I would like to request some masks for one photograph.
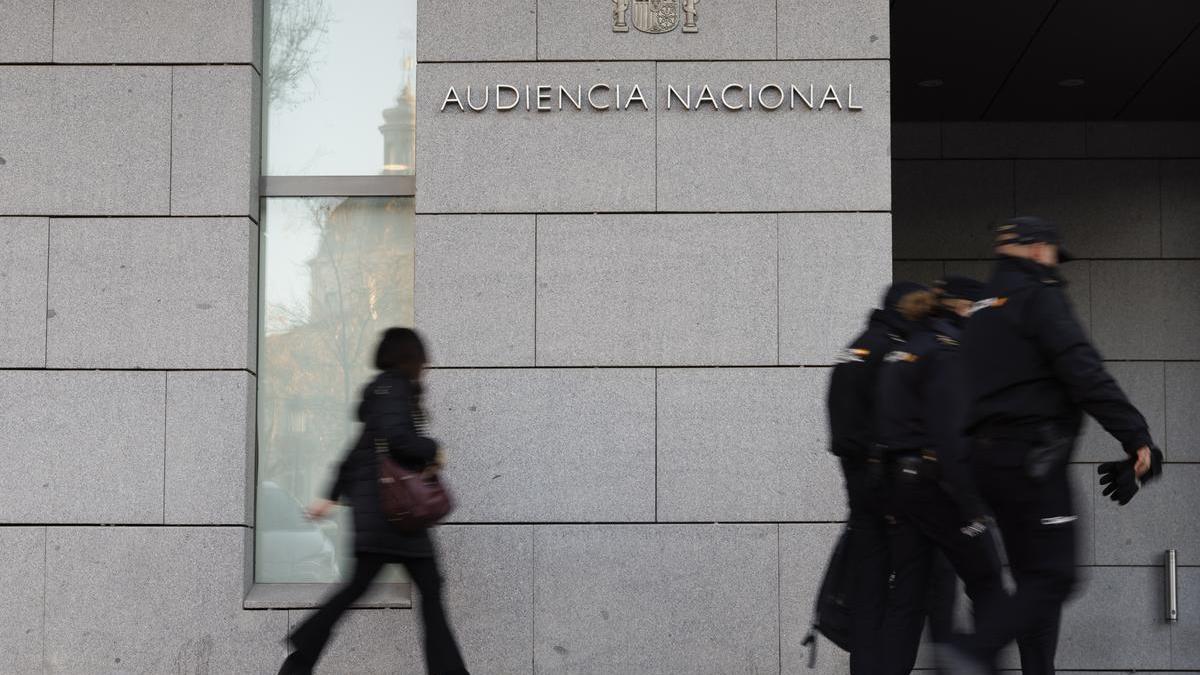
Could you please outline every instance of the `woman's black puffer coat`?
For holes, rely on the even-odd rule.
[[[358,418],[364,425],[362,433],[341,464],[337,476],[328,496],[333,502],[347,497],[353,510],[356,553],[372,553],[406,557],[428,557],[434,554],[428,530],[403,531],[391,524],[381,512],[378,482],[378,463],[374,440],[386,437],[391,457],[405,467],[419,470],[435,460],[438,447],[432,439],[419,435],[412,412],[419,403],[414,396],[416,385],[400,373],[384,371],[365,387],[358,411]]]

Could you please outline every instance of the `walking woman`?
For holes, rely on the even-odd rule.
[[[348,450],[326,499],[316,501],[308,509],[309,518],[323,518],[339,499],[347,498],[352,506],[355,538],[355,565],[352,579],[332,596],[320,609],[292,632],[288,639],[295,651],[284,661],[279,674],[311,674],[340,616],[360,597],[387,563],[403,564],[420,595],[426,664],[429,675],[461,675],[468,674],[445,613],[441,578],[429,529],[403,530],[390,523],[382,511],[378,480],[379,471],[375,440],[384,439],[392,459],[408,469],[421,470],[437,462],[438,446],[427,434],[426,418],[422,404],[422,374],[427,361],[425,348],[417,332],[406,328],[391,328],[383,333],[374,364],[382,372],[365,387],[357,418],[365,425],[360,439]]]

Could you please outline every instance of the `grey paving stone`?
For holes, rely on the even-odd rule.
[[[1010,158],[1064,158],[1085,156],[1085,124],[1080,122],[948,122],[943,125],[943,156],[947,158],[976,158],[987,159]]]
[[[751,62],[663,62],[658,65],[659,96],[665,96],[669,84],[681,91],[714,83],[779,84],[790,94],[790,85],[822,87],[837,86],[843,105],[848,105],[847,86],[853,84],[853,102],[862,111],[838,110],[831,102],[822,111],[808,110],[797,98],[795,111],[786,100],[778,110],[714,110],[708,106],[687,112],[676,100],[671,110],[658,110],[657,160],[657,209],[665,211],[888,211],[891,207],[891,155],[888,68],[884,61],[819,61]]]
[[[0,119],[7,120],[0,128],[0,158],[0,212],[34,215],[165,215],[169,208],[170,154],[170,67],[146,67],[0,66]]]
[[[837,352],[862,328],[865,308],[878,305],[890,281],[889,266],[892,241],[891,216],[887,214],[780,214],[779,220],[779,359],[781,364],[833,364]]]
[[[538,216],[537,362],[538,366],[626,365],[761,365],[777,363],[777,222],[775,214],[640,215]]]
[[[1144,487],[1126,506],[1122,507],[1104,497],[1097,497],[1097,565],[1161,565],[1161,556],[1164,550],[1174,548],[1180,550],[1186,558],[1200,540],[1200,524],[1194,516],[1200,509],[1200,494],[1193,488],[1200,479],[1200,464],[1166,464],[1160,479]],[[1189,559],[1195,560],[1194,552]]]
[[[776,525],[551,525],[535,527],[535,673],[639,673],[647,675],[687,672],[699,675],[738,672],[777,672],[779,667],[778,576],[778,543]]]
[[[1165,422],[1166,412],[1164,374],[1164,364],[1160,362],[1111,362],[1104,365],[1148,422],[1152,436],[1160,446],[1166,442]],[[1076,460],[1100,462],[1123,458],[1124,454],[1119,442],[1111,436],[1090,416],[1085,422],[1085,431],[1076,451]],[[1175,461],[1173,456],[1168,458]]]
[[[779,526],[780,647],[783,673],[801,673],[808,666],[809,650],[801,644],[812,623],[812,615],[823,574],[836,541],[844,526],[840,524],[783,524]],[[817,672],[830,675],[845,675],[849,673],[849,659],[847,654],[825,639],[819,638]]]
[[[697,32],[684,34],[679,28],[664,34],[649,34],[641,32],[633,26],[632,11],[626,14],[627,32],[613,32],[613,3],[583,3],[572,0],[538,0],[538,57],[547,60],[631,59],[670,60],[772,59],[776,57],[776,7],[771,3],[697,3]]]
[[[668,521],[824,521],[845,519],[846,509],[841,475],[836,460],[828,453],[824,395],[828,380],[828,369],[726,368],[718,369],[665,369],[658,371],[658,440],[657,475],[658,519]]]
[[[260,170],[258,101],[261,78],[252,67],[248,66],[177,67],[173,69],[173,98],[171,211],[175,215],[246,215],[257,220],[259,211],[258,186]]]
[[[1078,565],[1092,565],[1097,564],[1098,547],[1107,546],[1107,542],[1098,541],[1096,531],[1098,501],[1108,501],[1101,494],[1101,488],[1095,464],[1080,463],[1071,465],[1068,469],[1076,509],[1078,513],[1077,530],[1079,536],[1078,543]]]
[[[450,520],[458,522],[528,522],[649,521],[654,519],[654,375],[652,370],[610,369],[489,369],[485,370],[439,370],[429,373],[431,429],[447,456],[445,475],[459,502]]]
[[[894,192],[893,220],[894,256],[905,259],[934,259],[957,258],[986,259],[991,257],[992,228],[997,220],[1011,214],[1013,207],[1012,162],[1008,160],[976,160],[930,161],[896,161],[893,166]]]
[[[446,581],[444,591],[451,619],[465,660],[472,673],[506,675],[531,671],[533,656],[533,525],[474,526],[446,525],[437,530],[436,535],[443,558],[442,568]]]
[[[1162,179],[1162,226],[1163,230],[1162,253],[1164,257],[1200,257],[1200,160],[1166,160],[1161,163]]]
[[[1093,336],[1103,355],[1109,359],[1177,360],[1200,360],[1200,342],[1194,338],[1200,331],[1200,305],[1195,300],[1200,294],[1200,261],[1193,260],[1141,261],[1092,261]]]
[[[1088,155],[1094,157],[1195,157],[1200,154],[1200,123],[1193,121],[1162,121],[1158,122],[1087,122],[1087,145]]]
[[[0,597],[0,610],[6,619],[0,623],[0,673],[33,673],[42,669],[43,609],[45,586],[45,561],[46,527],[0,527],[0,587],[6,590]]]
[[[165,375],[161,373],[54,371],[0,371],[0,462],[9,467],[21,467],[21,471],[0,471],[0,523],[161,523],[163,519],[163,432]]]
[[[1200,418],[1196,413],[1200,408],[1200,363],[1165,363],[1166,392],[1165,435],[1159,443],[1164,444],[1164,450],[1170,461],[1200,462]]]
[[[165,521],[171,524],[235,524],[252,526],[254,522],[253,478],[255,467],[255,377],[243,371],[220,372],[171,372],[167,374],[165,494]]]
[[[3,318],[0,328],[0,367],[41,367],[45,365],[46,313],[46,267],[48,252],[48,218],[0,218],[0,314]]]
[[[323,675],[362,675],[366,673],[399,673],[415,675],[425,672],[422,654],[419,617],[414,611],[407,609],[356,609],[348,611],[338,625],[316,670]],[[314,612],[303,610],[287,610],[289,630],[298,625]]]
[[[54,221],[51,234],[48,363],[53,367],[253,369],[256,361],[257,261],[258,229],[246,218],[139,219],[63,219]]]
[[[1162,621],[1162,569],[1151,567],[1086,567],[1086,580],[1080,593],[1064,607],[1056,663],[1057,667],[1064,669],[1086,668],[1123,669],[1144,669],[1169,668],[1171,655],[1171,628]]]
[[[912,159],[940,159],[942,154],[942,123],[930,122],[893,122],[892,127],[892,153],[893,159],[905,160]]]
[[[778,5],[778,59],[853,59],[888,58],[890,54],[889,4],[887,0],[779,0]]]
[[[4,22],[0,26],[0,63],[6,62],[21,63],[48,62],[52,60],[53,28],[53,0],[0,0],[0,16],[4,16]]]
[[[281,639],[286,632],[287,612],[242,610],[245,576],[243,557],[249,539],[241,528],[58,527],[49,530],[46,571],[48,592],[46,598],[46,670],[53,673],[108,672],[137,673],[270,672],[277,668],[284,655]]]
[[[417,140],[417,186],[422,213],[471,212],[558,212],[645,211],[655,209],[655,102],[654,63],[628,62],[623,63],[483,64],[419,64],[418,110],[422,120]],[[577,110],[564,100],[564,111],[525,111],[524,104],[508,112],[494,110],[496,83],[519,87],[524,101],[524,86],[584,86],[584,97],[596,82],[622,86],[622,105],[635,85],[646,99],[647,110],[637,103],[627,110]],[[480,88],[490,85],[490,108],[483,112],[461,112],[452,104],[440,111],[451,85],[466,104],[466,87],[471,86],[476,106],[482,99]],[[614,95],[596,94],[596,102],[617,100]]]
[[[1024,215],[1041,215],[1058,223],[1066,246],[1079,258],[1102,258],[1155,257],[1160,256],[1161,238],[1160,232],[1159,173],[1157,163],[1151,160],[1019,160],[1016,164],[1016,211]]]
[[[485,61],[527,61],[536,59],[538,14],[535,0],[498,0],[483,6],[470,0],[417,0],[417,24],[420,28],[417,43],[417,59],[421,62],[454,61],[470,62]]]
[[[207,0],[203,2],[184,0],[54,0],[54,57],[57,62],[83,63],[258,63],[255,35],[262,0]]]
[[[1171,653],[1171,668],[1192,668],[1200,671],[1200,567],[1179,567],[1177,579],[1179,620],[1172,628]],[[1194,565],[1200,558],[1193,552],[1188,562]]]
[[[535,271],[535,223],[532,215],[444,216],[423,215],[416,218],[415,321],[432,345],[432,363],[439,366],[530,366],[534,365]]]

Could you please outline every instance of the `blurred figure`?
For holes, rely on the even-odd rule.
[[[930,316],[906,343],[886,355],[879,376],[875,426],[890,478],[889,534],[892,586],[887,599],[882,632],[882,673],[909,674],[915,663],[933,580],[942,591],[939,601],[950,605],[936,613],[940,637],[945,640],[947,615],[953,611],[953,577],[933,579],[934,554],[939,550],[964,582],[967,594],[978,608],[994,603],[1004,594],[998,553],[988,531],[989,519],[967,469],[965,429],[967,390],[960,350],[961,328],[974,301],[980,297],[982,283],[963,277],[950,277],[940,284],[939,294],[926,294]]]
[[[883,300],[883,309],[872,311],[865,331],[842,352],[833,371],[827,397],[833,453],[839,457],[844,475],[849,507],[849,553],[852,596],[848,599],[854,613],[850,634],[850,663],[852,675],[871,675],[879,669],[879,636],[889,573],[881,463],[875,449],[874,417],[877,377],[884,355],[905,342],[923,314],[913,313],[919,304],[915,299],[929,294],[927,287],[911,282],[897,282],[888,289]]]
[[[375,365],[382,372],[365,387],[357,415],[365,428],[342,462],[327,498],[311,504],[307,512],[311,519],[323,518],[340,498],[347,497],[353,509],[355,533],[355,567],[352,578],[315,613],[295,629],[287,639],[296,650],[287,657],[279,672],[283,674],[311,673],[342,614],[362,595],[387,563],[402,564],[419,593],[427,670],[431,675],[468,674],[446,616],[442,596],[442,580],[429,530],[401,530],[388,521],[381,511],[375,439],[386,438],[386,447],[395,461],[416,471],[437,464],[438,446],[427,434],[427,420],[422,404],[422,374],[427,361],[425,348],[417,333],[404,327],[385,330],[376,354]]]
[[[1034,216],[1009,219],[997,229],[995,248],[998,258],[994,272],[968,326],[964,342],[971,401],[967,430],[972,439],[971,460],[979,487],[998,524],[1016,585],[1015,595],[977,614],[975,637],[964,639],[950,656],[958,672],[993,672],[996,652],[1015,638],[1018,642],[1025,675],[1053,674],[1061,608],[1076,583],[1077,518],[1066,468],[1086,411],[1120,442],[1129,459],[1107,465],[1120,488],[1113,498],[1128,501],[1139,482],[1160,474],[1162,453],[1154,447],[1146,422],[1105,369],[1074,314],[1056,267],[1069,259],[1054,224]]]

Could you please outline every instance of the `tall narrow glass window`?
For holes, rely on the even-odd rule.
[[[360,430],[353,413],[361,388],[372,373],[371,363],[378,336],[384,328],[413,322],[415,118],[415,38],[416,0],[267,0],[264,54],[264,136],[260,268],[256,581],[262,583],[326,583],[338,581],[349,568],[351,530],[348,510],[339,509],[333,520],[314,524],[303,517],[303,506],[326,492],[339,461]]]

